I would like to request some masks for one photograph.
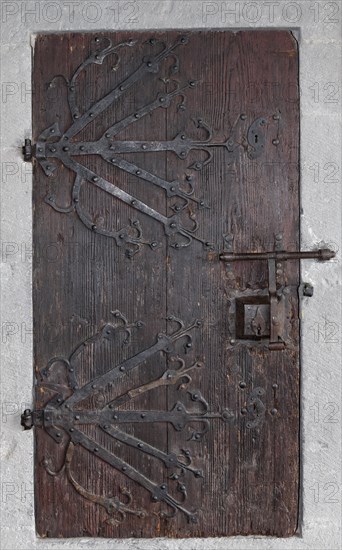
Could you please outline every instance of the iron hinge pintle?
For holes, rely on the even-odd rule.
[[[32,160],[33,152],[33,147],[30,139],[27,138],[26,137],[24,146],[22,148],[24,158],[25,162],[29,162]]]
[[[21,416],[21,424],[24,428],[26,430],[32,429],[33,426],[42,426],[43,422],[43,415],[44,411],[43,410],[39,410],[31,411],[31,409],[25,409]]]

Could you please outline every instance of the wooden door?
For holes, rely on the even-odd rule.
[[[107,537],[200,537],[234,535],[290,536],[296,532],[298,515],[299,437],[298,260],[279,261],[271,252],[299,250],[298,148],[299,122],[297,42],[288,31],[204,31],[191,31],[40,34],[34,45],[33,98],[34,186],[34,269],[33,280],[35,395],[35,487],[37,532],[42,537],[102,536]],[[271,257],[250,255],[267,252]]]

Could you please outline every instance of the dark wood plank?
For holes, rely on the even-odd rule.
[[[186,91],[185,110],[179,109],[180,98],[175,98],[167,109],[158,109],[119,134],[117,140],[171,140],[181,132],[201,141],[207,133],[192,122],[201,119],[213,129],[213,140],[220,143],[231,137],[237,144],[233,151],[214,147],[212,161],[200,172],[189,167],[206,156],[195,150],[184,160],[171,152],[125,154],[125,158],[172,182],[191,175],[196,195],[209,203],[211,208],[199,209],[189,202],[191,216],[197,216],[199,237],[213,244],[212,250],[194,239],[188,248],[174,248],[175,237],[166,238],[162,225],[88,183],[82,188],[82,204],[97,225],[119,230],[134,217],[142,223],[145,241],[161,243],[156,250],[144,245],[138,255],[128,259],[114,240],[88,230],[73,213],[57,213],[43,201],[47,194],[55,193],[59,204],[68,205],[74,174],[60,163],[56,178],[47,178],[36,163],[34,167],[34,300],[36,408],[42,408],[54,394],[39,384],[39,374],[53,356],[69,356],[76,347],[113,319],[111,311],[119,309],[131,323],[141,320],[145,326],[134,330],[129,346],[121,346],[125,335],[88,345],[77,361],[77,379],[82,385],[153,344],[159,332],[171,332],[178,325],[165,319],[175,315],[188,326],[196,317],[203,325],[192,332],[192,347],[184,349],[184,338],[175,348],[189,367],[197,361],[205,366],[189,371],[193,382],[183,390],[177,385],[159,387],[121,406],[123,410],[170,410],[180,400],[191,410],[197,406],[188,392],[198,388],[214,414],[229,410],[231,420],[211,419],[209,430],[200,441],[188,439],[192,429],[178,431],[164,423],[127,425],[124,431],[166,452],[190,451],[193,467],[203,471],[203,480],[186,471],[179,481],[169,479],[171,472],[162,462],[114,440],[92,425],[83,431],[160,485],[166,482],[173,496],[181,500],[180,482],[188,488],[184,506],[198,514],[198,523],[189,523],[184,513],[167,520],[159,513],[171,510],[163,503],[154,503],[146,490],[83,448],[76,448],[72,468],[77,481],[93,494],[119,496],[122,489],[132,492],[134,510],[147,510],[145,519],[129,513],[124,521],[109,523],[106,509],[80,496],[63,473],[52,478],[42,463],[47,460],[57,469],[63,465],[66,444],[57,444],[43,429],[37,428],[35,474],[37,532],[48,537],[94,536],[115,537],[263,535],[290,536],[296,531],[298,515],[299,446],[298,262],[287,262],[286,271],[291,306],[289,346],[285,351],[269,351],[266,345],[245,341],[230,342],[235,336],[233,309],[236,297],[267,292],[267,262],[239,262],[231,266],[218,261],[218,253],[225,247],[224,235],[232,234],[234,252],[272,250],[275,234],[283,233],[283,249],[297,250],[299,241],[298,155],[299,145],[298,59],[297,44],[289,31],[186,31],[190,41],[179,49],[180,72],[169,74],[176,59],[168,58],[159,74],[151,74],[83,130],[75,140],[97,140],[111,124],[152,101],[158,92],[172,90],[172,78],[180,82],[199,81],[194,89]],[[95,34],[70,33],[38,36],[35,47],[33,138],[57,120],[64,130],[71,125],[62,78],[51,81],[56,74],[68,77],[96,47]],[[81,112],[120,83],[151,50],[151,33],[117,33],[108,35],[115,44],[133,37],[138,46],[123,49],[121,64],[116,68],[114,55],[84,71],[77,87]],[[164,191],[91,155],[78,160],[166,216],[171,216],[175,198],[167,198]],[[102,392],[81,403],[84,410],[99,409],[109,400],[162,375],[175,364],[161,352]],[[267,118],[264,153],[256,161],[247,156],[247,135],[250,124],[259,117]],[[65,383],[65,369],[61,362],[49,377],[50,382]],[[152,34],[171,45],[179,36],[178,30]],[[265,410],[257,424],[250,404],[260,399]],[[184,209],[184,223],[189,223],[189,212]]]

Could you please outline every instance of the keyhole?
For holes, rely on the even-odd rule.
[[[260,324],[257,328],[257,335],[260,336],[261,336],[261,329]]]
[[[254,137],[255,141],[255,143],[258,143],[258,137],[257,133]]]

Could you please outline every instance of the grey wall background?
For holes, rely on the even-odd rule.
[[[177,541],[162,539],[146,540],[124,540],[77,539],[62,541],[36,539],[34,527],[33,478],[33,433],[20,431],[20,412],[31,404],[32,386],[31,225],[31,170],[22,160],[21,147],[24,137],[31,137],[31,45],[34,33],[42,31],[167,28],[207,28],[283,27],[298,30],[300,52],[302,248],[312,248],[321,242],[329,243],[337,249],[341,246],[341,24],[342,6],[340,1],[210,1],[162,0],[158,2],[144,0],[96,1],[51,0],[33,1],[1,1],[2,40],[1,95],[2,124],[1,167],[1,265],[2,308],[1,317],[2,377],[1,410],[1,494],[2,516],[1,548],[5,550],[30,549],[149,549],[153,550],[228,549],[331,549],[341,549],[341,316],[340,257],[328,264],[302,262],[302,279],[315,287],[315,297],[302,299],[302,517],[299,535],[290,539],[239,537],[216,539]]]

